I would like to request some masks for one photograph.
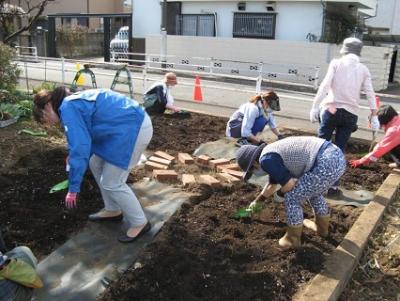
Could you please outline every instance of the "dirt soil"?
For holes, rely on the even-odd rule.
[[[306,231],[304,237],[305,246],[297,252],[282,252],[276,248],[277,240],[284,232],[284,215],[282,205],[271,205],[254,219],[235,220],[230,217],[234,210],[249,203],[259,189],[249,185],[239,185],[235,187],[214,190],[202,187],[192,187],[197,194],[165,228],[154,243],[146,251],[143,262],[144,268],[128,272],[108,293],[104,300],[127,300],[137,293],[140,300],[180,299],[195,300],[205,299],[220,300],[228,297],[237,300],[260,299],[287,300],[302,282],[307,281],[321,269],[324,255],[332,250],[341,240],[360,211],[349,208],[334,208],[332,228],[333,234],[329,240],[322,240]],[[65,191],[53,194],[47,193],[52,186],[66,178],[64,161],[67,154],[63,134],[57,130],[47,128],[49,137],[37,137],[16,133],[23,128],[39,129],[36,124],[25,121],[0,129],[0,227],[8,246],[28,245],[39,258],[43,258],[86,224],[88,214],[101,208],[102,204],[97,186],[89,172],[83,183],[77,210],[66,211],[63,205]],[[153,119],[154,136],[149,146],[149,151],[162,150],[174,155],[178,152],[192,152],[202,143],[216,140],[224,136],[226,119],[196,114],[188,119],[173,119],[165,116]],[[345,180],[343,185],[362,185],[365,189],[375,190],[388,173],[382,162],[363,169],[348,169]],[[139,168],[130,180],[138,180],[145,175]],[[367,145],[355,153],[366,152]],[[361,177],[370,181],[363,184]]]
[[[26,128],[37,130],[42,130],[36,123],[25,120],[4,128],[0,128],[0,227],[7,246],[11,248],[17,245],[25,245],[30,247],[39,259],[47,255],[74,233],[83,228],[87,221],[87,215],[102,208],[100,193],[94,180],[88,172],[81,189],[78,201],[78,209],[70,211],[65,209],[63,205],[65,191],[52,194],[48,193],[51,187],[67,178],[65,170],[65,159],[67,155],[66,144],[63,133],[57,129],[46,127],[49,137],[37,137],[24,134],[17,134],[19,130]],[[203,115],[194,115],[189,119],[172,119],[168,117],[162,117],[153,120],[154,134],[149,150],[167,149],[171,154],[175,154],[179,151],[192,152],[202,143],[219,139],[223,136],[226,121]],[[131,182],[137,179],[134,175]]]
[[[375,234],[370,238],[365,252],[349,284],[339,300],[342,301],[362,301],[379,300],[396,301],[400,300],[400,204],[400,195],[398,195],[396,200],[390,205],[382,221]]]
[[[298,251],[283,251],[278,248],[278,240],[285,232],[285,219],[284,206],[270,201],[265,209],[251,218],[235,219],[231,216],[236,209],[248,206],[260,189],[251,185],[241,184],[212,190],[203,186],[193,186],[188,189],[196,194],[162,229],[154,242],[148,246],[134,265],[116,282],[112,284],[98,300],[270,300],[290,300],[300,285],[307,282],[322,269],[325,258],[341,241],[362,210],[350,207],[336,206],[332,208],[332,219],[329,239],[322,239],[306,229],[303,235],[303,245]],[[364,169],[349,169],[344,177],[343,186],[349,189],[360,188],[376,190],[389,172],[387,162],[374,164]],[[369,149],[367,145],[353,141],[349,149],[355,154],[348,154],[348,158],[358,158]],[[185,166],[178,164],[173,167],[179,174],[186,172],[194,174],[205,173],[205,170],[196,166]],[[169,140],[165,148],[158,147],[151,150],[163,150],[173,154],[182,150]],[[144,176],[150,176],[142,168],[133,173],[138,179]],[[310,134],[296,131],[284,130],[287,135]],[[309,206],[305,206],[305,217],[313,217]],[[168,135],[167,128],[163,127],[158,130]],[[222,122],[221,129],[226,125]]]
[[[242,184],[213,191],[205,187],[192,188],[198,193],[166,225],[153,243],[148,246],[142,256],[133,267],[127,271],[119,281],[111,285],[101,300],[290,300],[300,285],[308,281],[322,269],[324,259],[340,242],[362,210],[345,207],[334,207],[332,211],[331,234],[328,240],[322,239],[306,229],[303,236],[303,245],[298,251],[283,251],[278,248],[278,240],[285,232],[285,216],[283,204],[269,202],[265,209],[249,218],[235,219],[231,215],[236,209],[247,206],[254,198],[259,189],[251,185]],[[310,206],[306,206],[306,216],[311,217]]]

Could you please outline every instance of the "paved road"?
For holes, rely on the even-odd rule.
[[[190,76],[178,79],[179,83],[173,90],[173,94],[176,100],[176,104],[186,109],[204,112],[209,114],[227,117],[242,103],[248,100],[255,92],[255,84],[226,82],[219,78],[211,80],[201,80],[203,100],[200,104],[193,101],[194,78]],[[276,114],[280,126],[296,127],[311,130],[316,130],[318,125],[312,124],[308,121],[309,112],[314,93],[309,93],[279,89],[275,89],[278,93],[280,97],[282,111]],[[61,72],[62,68],[60,61],[46,61],[48,62],[28,63],[20,63],[22,70],[20,85],[23,87],[27,86],[25,77],[26,73],[28,77],[28,85],[30,89],[42,81],[64,82],[68,84],[72,83],[73,78],[76,72],[76,67],[74,63],[66,62],[64,80]],[[150,86],[153,82],[161,79],[163,75],[157,74],[147,74],[145,75],[141,72],[132,72],[134,90],[136,99],[140,99],[146,88]],[[353,136],[365,139],[370,139],[371,134],[367,127],[367,118],[369,111],[367,105],[367,101],[363,98],[359,114],[359,130]],[[92,68],[95,74],[98,87],[110,87],[116,70],[101,68]],[[392,97],[381,97],[383,103],[389,103],[394,106],[397,110],[400,110],[400,100]],[[124,85],[117,85],[116,89],[121,92],[128,93],[128,87]],[[86,84],[90,84],[89,77],[85,78]]]

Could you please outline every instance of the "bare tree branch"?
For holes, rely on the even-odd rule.
[[[23,32],[27,31],[31,28],[33,23],[41,16],[49,0],[44,0],[38,3],[38,5],[32,6],[30,5],[30,1],[25,1],[27,6],[27,11],[25,12],[25,16],[27,16],[29,21],[27,25],[23,26],[12,33],[7,35],[3,40],[4,43],[7,43],[15,37],[19,35]],[[0,8],[4,7],[5,0],[0,0]],[[34,17],[28,15],[34,11],[36,11]],[[2,17],[2,19],[7,19],[3,17]]]

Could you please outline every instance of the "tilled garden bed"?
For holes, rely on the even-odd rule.
[[[321,270],[324,259],[340,242],[362,209],[348,207],[334,207],[331,228],[332,235],[325,241],[306,230],[303,237],[304,245],[300,250],[282,252],[277,246],[277,240],[284,234],[285,218],[282,204],[268,203],[266,209],[251,218],[237,220],[231,217],[234,211],[249,204],[260,189],[247,183],[234,186],[215,189],[203,186],[194,186],[187,188],[196,194],[165,226],[154,242],[145,251],[139,262],[106,292],[101,300],[222,300],[230,298],[234,300],[289,300],[300,284],[304,283]],[[66,178],[64,162],[66,154],[62,134],[54,131],[55,136],[40,138],[15,134],[25,126],[34,127],[31,123],[19,123],[1,130],[0,145],[1,162],[0,171],[0,225],[8,245],[29,245],[40,259],[56,248],[85,225],[88,214],[103,207],[96,184],[90,174],[85,179],[79,199],[78,209],[70,211],[64,210],[63,201],[65,192],[48,194],[50,187]],[[153,119],[154,135],[148,149],[150,151],[162,150],[174,155],[180,152],[193,152],[200,144],[223,138],[227,119],[195,114],[187,119],[173,119],[164,115]],[[357,169],[348,168],[342,182],[345,188],[362,188],[375,191],[389,172],[385,163],[375,163],[368,167]],[[348,158],[359,157],[368,150],[368,145],[356,143],[349,148]],[[142,169],[137,169],[129,180],[136,181],[147,175]],[[297,131],[285,130],[286,134],[304,134]],[[306,215],[310,216],[310,211],[306,211]]]

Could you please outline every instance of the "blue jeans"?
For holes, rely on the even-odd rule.
[[[325,139],[329,141],[332,139],[333,132],[336,131],[335,138],[335,143],[345,154],[345,149],[352,132],[356,129],[357,126],[358,116],[351,113],[342,108],[339,108],[334,115],[327,110],[324,111],[321,116],[321,122],[318,134],[318,137]],[[339,180],[333,185],[336,187],[339,185]]]

